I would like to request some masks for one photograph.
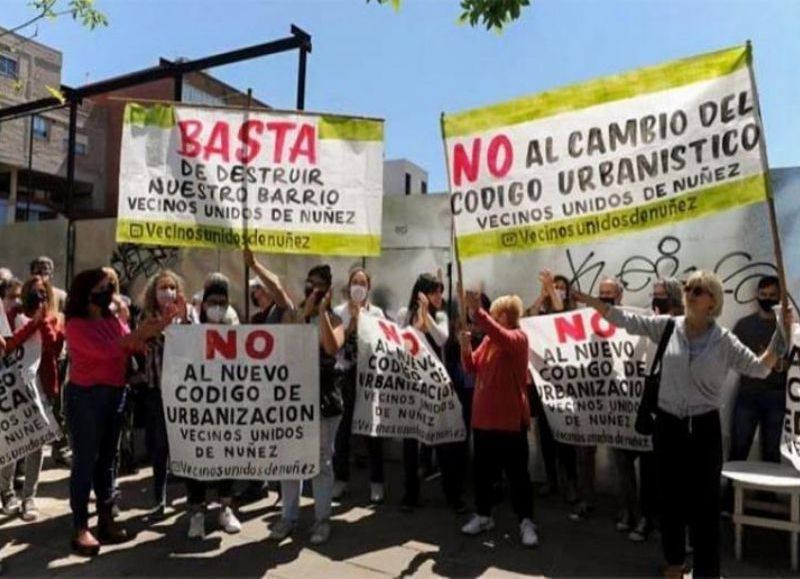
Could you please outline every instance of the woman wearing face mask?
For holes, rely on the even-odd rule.
[[[523,309],[521,299],[516,296],[504,296],[495,300],[488,313],[481,307],[477,292],[467,292],[467,305],[476,311],[477,324],[485,331],[486,336],[477,349],[473,351],[470,333],[464,332],[461,336],[461,356],[465,368],[476,376],[472,423],[473,429],[476,513],[462,529],[463,534],[476,535],[494,527],[491,511],[493,504],[492,487],[504,471],[509,482],[515,514],[518,518],[521,543],[528,548],[538,546],[537,528],[533,522],[533,502],[528,466],[529,453],[527,435],[530,424],[530,415],[527,397],[528,338],[518,325]]]
[[[335,367],[337,354],[344,344],[344,328],[339,317],[334,314],[330,306],[332,278],[330,267],[325,264],[310,269],[305,284],[305,299],[300,305],[296,314],[296,322],[303,324],[318,324],[319,330],[320,348],[319,352],[320,372],[320,462],[319,473],[311,480],[314,499],[315,523],[311,529],[310,544],[318,545],[326,542],[330,536],[330,518],[334,477],[332,460],[334,451],[334,441],[343,410],[341,394],[337,389]],[[285,481],[281,482],[282,508],[282,518],[270,528],[269,539],[280,542],[294,532],[299,516],[299,502],[301,491],[301,481]]]
[[[659,484],[659,508],[663,551],[667,563],[666,577],[682,577],[685,560],[685,535],[689,526],[694,549],[694,577],[720,577],[720,481],[722,462],[722,446],[719,411],[724,383],[729,370],[748,376],[764,378],[787,348],[782,335],[776,332],[767,350],[760,357],[753,354],[732,332],[719,326],[716,319],[722,311],[724,294],[721,282],[714,273],[699,271],[690,274],[684,287],[685,316],[678,316],[661,362],[661,376],[653,438]],[[613,324],[635,335],[643,335],[658,343],[670,317],[637,315],[609,305],[591,296],[579,294],[577,298],[597,310]]]
[[[65,331],[69,358],[69,382],[66,387],[66,414],[73,454],[70,482],[70,501],[75,531],[72,543],[74,549],[82,555],[97,555],[100,544],[88,527],[88,503],[92,488],[97,499],[98,537],[102,543],[116,543],[126,540],[128,534],[114,522],[112,515],[113,500],[114,466],[117,459],[129,354],[144,349],[145,341],[158,335],[169,321],[143,323],[132,334],[125,322],[111,312],[110,307],[114,300],[113,279],[102,268],[80,272],[72,282],[65,311],[66,323]]]
[[[187,492],[187,502],[190,515],[188,534],[189,539],[203,539],[206,533],[205,526],[205,508],[207,491],[212,485],[216,486],[221,507],[218,517],[218,524],[226,533],[233,534],[241,532],[241,525],[234,511],[232,490],[234,481],[230,479],[221,480],[213,483],[187,478],[186,482]],[[220,281],[213,281],[205,287],[200,308],[199,322],[203,324],[225,324],[226,317],[229,307],[229,288],[227,284]]]
[[[400,326],[412,325],[425,335],[429,346],[439,359],[443,359],[443,349],[449,337],[449,323],[447,315],[443,309],[443,284],[438,278],[430,274],[421,274],[417,279],[412,289],[409,306],[398,311],[398,321]],[[467,511],[462,498],[463,482],[459,475],[461,454],[458,447],[459,443],[440,444],[434,447],[441,466],[443,491],[449,506],[458,514]],[[405,492],[401,507],[404,512],[411,512],[418,506],[420,486],[418,470],[419,464],[420,445],[416,439],[403,439],[403,459],[405,475]]]
[[[152,521],[160,520],[164,515],[167,502],[167,474],[169,458],[168,440],[161,391],[161,382],[165,339],[163,333],[147,341],[143,362],[144,385],[143,400],[145,415],[146,446],[151,459],[153,471],[153,506],[148,515],[148,519]],[[162,321],[170,318],[175,323],[189,323],[188,315],[189,311],[185,298],[183,280],[171,270],[163,270],[149,279],[145,288],[141,321]]]
[[[40,398],[43,402],[58,395],[59,387],[57,361],[64,344],[63,322],[56,312],[55,301],[52,286],[39,276],[33,276],[24,283],[21,289],[22,305],[14,321],[14,327],[24,331],[12,339],[12,348],[21,342],[23,336],[27,340],[31,331],[37,342],[35,347],[41,351],[36,382]],[[3,512],[8,515],[20,512],[23,520],[29,522],[38,519],[38,510],[35,499],[42,464],[43,448],[25,456],[24,463],[25,476],[21,503],[16,497],[13,486],[14,463],[7,465],[0,473],[0,490],[3,500]]]
[[[359,315],[365,315],[381,319],[385,318],[384,312],[368,300],[371,278],[364,268],[358,267],[351,270],[347,283],[349,299],[335,308],[333,313],[340,318],[345,329],[345,345],[338,353],[336,363],[337,377],[343,399],[343,416],[336,435],[333,465],[336,480],[334,486],[333,497],[336,501],[346,493],[350,472],[350,452],[351,434],[355,401],[357,366],[357,335]],[[384,498],[384,483],[382,441],[377,437],[366,437],[369,456],[370,484],[370,499],[372,503],[381,503]]]

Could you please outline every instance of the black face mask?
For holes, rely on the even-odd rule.
[[[652,309],[660,314],[665,314],[669,311],[670,307],[670,303],[668,298],[653,298],[651,303],[652,305]]]
[[[602,302],[608,305],[613,306],[614,306],[616,301],[615,298],[605,297],[599,297],[598,299]]]
[[[107,310],[113,300],[114,291],[112,287],[108,287],[108,288],[102,291],[98,292],[94,292],[90,293],[89,300],[91,304],[95,305],[104,310]]]
[[[29,292],[25,297],[23,303],[23,308],[29,311],[37,310],[41,304],[45,302],[46,298],[41,292],[33,290]]]
[[[757,299],[758,303],[760,307],[763,311],[768,313],[772,311],[774,306],[778,305],[780,303],[778,300],[770,299]]]

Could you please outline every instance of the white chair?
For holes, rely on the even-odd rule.
[[[741,560],[743,527],[747,525],[790,532],[791,567],[793,571],[798,571],[798,537],[800,533],[800,472],[789,465],[756,461],[734,461],[723,464],[722,475],[732,481],[734,492],[734,505],[733,522],[735,526],[735,555],[737,560]],[[787,494],[790,498],[789,519],[748,515],[744,514],[745,504],[744,492],[754,490],[768,491],[778,494]],[[779,515],[787,515],[786,509],[781,505],[760,501],[748,500],[746,506]]]

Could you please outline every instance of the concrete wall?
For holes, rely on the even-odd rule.
[[[383,183],[384,195],[406,195],[406,175],[410,175],[410,194],[422,194],[423,182],[427,191],[428,173],[424,169],[405,159],[385,160]]]

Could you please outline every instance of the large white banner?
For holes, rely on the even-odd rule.
[[[465,440],[466,434],[461,405],[445,367],[428,346],[426,337],[413,327],[401,328],[391,321],[360,315],[358,326],[358,357],[356,395],[352,433],[377,437],[414,438],[426,444],[432,445]]]
[[[205,108],[181,105],[142,105],[129,102],[125,111],[121,151],[117,240],[121,242],[191,247],[240,248],[247,244],[252,250],[276,253],[347,255],[379,255],[383,180],[383,121],[340,116],[255,110]]]
[[[528,337],[535,384],[546,412],[548,422],[556,441],[583,446],[605,445],[632,450],[651,450],[651,438],[637,434],[634,427],[637,412],[644,388],[644,380],[649,371],[648,354],[652,354],[654,347],[648,338],[629,335],[623,330],[612,325],[593,309],[583,309],[554,315],[523,318],[520,325]]]
[[[790,366],[787,377],[786,402],[786,407],[781,449],[782,455],[791,461],[796,469],[800,470],[800,324],[793,324],[792,331],[792,344],[790,360]]]
[[[37,374],[41,356],[41,343],[38,333],[20,347],[0,359],[0,467],[16,461],[61,437],[61,431],[48,403],[42,399],[39,391]]]
[[[183,325],[167,329],[162,380],[162,394],[169,441],[172,473],[200,480],[241,479],[305,479],[315,477],[319,467],[319,341],[316,327],[307,325],[253,326]]]
[[[456,236],[461,258],[468,259],[499,253],[536,251],[546,248],[587,243],[631,233],[627,242],[637,244],[636,233],[762,203],[766,199],[765,164],[761,154],[762,134],[749,63],[750,47],[737,47],[588,82],[444,117],[443,122]]]

